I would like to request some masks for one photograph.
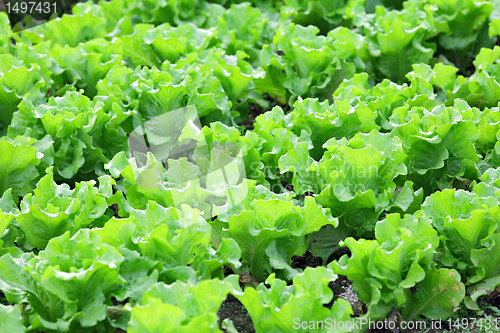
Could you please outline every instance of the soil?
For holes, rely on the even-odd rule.
[[[218,313],[220,327],[224,319],[229,318],[233,323],[236,329],[241,333],[254,333],[255,331],[252,320],[244,306],[233,296],[229,294],[227,298],[223,303]],[[324,306],[330,309],[337,298],[342,298],[346,300],[352,305],[355,317],[363,314],[361,303],[352,289],[352,282],[345,277],[339,275],[337,281],[330,282],[329,286],[334,294],[332,301]],[[293,256],[291,266],[293,268],[304,269],[307,267],[316,267],[321,266],[322,262],[321,258],[313,256],[308,250],[301,256]],[[225,332],[225,330],[221,328]]]
[[[264,113],[271,110],[274,106],[280,106],[286,114],[291,109],[290,105],[286,104],[282,104],[278,102],[275,98],[271,97],[266,93],[264,93],[263,96],[264,99],[269,102],[269,106],[265,110],[257,104],[253,103],[248,103],[249,112],[245,120],[240,124],[248,130],[253,130],[254,128],[255,118]]]
[[[307,251],[301,256],[293,256],[292,259],[291,267],[294,268],[299,268],[303,270],[307,267],[317,267],[322,265],[322,259],[318,257],[313,256],[309,251]]]
[[[339,275],[337,280],[330,282],[329,286],[333,293],[333,298],[329,303],[324,306],[330,309],[335,301],[339,298],[341,298],[347,301],[351,304],[353,310],[353,314],[355,317],[360,316],[364,313],[362,306],[362,304],[355,293],[352,288],[352,282],[344,276]]]
[[[258,105],[253,103],[249,103],[248,108],[249,108],[249,112],[246,118],[241,125],[245,127],[248,130],[253,130],[255,121],[255,118],[259,116],[260,114],[264,113],[264,110]]]
[[[219,318],[219,325],[222,331],[227,332],[221,326],[224,319],[229,318],[233,323],[239,333],[254,333],[255,331],[252,320],[248,312],[240,301],[236,299],[233,295],[229,294],[225,301],[223,303],[217,314]],[[305,269],[307,267],[314,267],[321,266],[321,258],[315,257],[308,251],[301,256],[293,256],[291,266],[293,268]],[[338,294],[341,294],[344,290],[340,288]],[[337,296],[337,294],[334,290],[334,295]]]
[[[218,312],[219,322],[219,327],[221,327],[223,319],[229,318],[239,333],[255,333],[254,325],[250,316],[248,312],[240,301],[233,296],[230,293],[224,302]],[[223,332],[227,331],[221,328]]]
[[[115,217],[119,217],[118,212],[119,212],[119,208],[118,204],[113,204],[109,207],[113,212]]]
[[[270,96],[266,93],[265,94],[264,92],[263,97],[266,101],[270,102],[270,104],[267,111],[272,109],[273,107],[278,106],[282,108],[285,113],[286,113],[291,110],[291,106],[288,104],[287,103],[283,104],[279,102],[274,98]]]
[[[1,290],[0,293],[0,304],[5,305],[10,305],[12,304],[8,302],[5,296],[5,295]]]

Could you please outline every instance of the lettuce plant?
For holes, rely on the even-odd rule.
[[[23,61],[16,58],[10,54],[6,53],[0,55],[0,135],[6,134],[7,128],[11,121],[13,113],[17,110],[18,105],[26,94],[30,100],[34,101],[38,99],[41,88],[45,85],[45,82],[39,73],[40,69],[38,64],[25,65]]]
[[[153,137],[160,144],[155,148],[157,156],[150,150],[145,155],[142,151],[133,152],[134,157],[128,158],[124,152],[117,154],[110,163],[105,166],[115,178],[124,177],[123,185],[126,192],[128,201],[134,208],[144,208],[148,200],[154,200],[164,207],[180,207],[185,204],[200,210],[205,218],[213,217],[213,210],[233,200],[233,205],[238,204],[243,198],[229,198],[229,189],[240,184],[244,184],[245,172],[244,168],[246,155],[254,156],[255,151],[245,144],[249,142],[243,138],[238,141],[239,133],[234,139],[235,143],[231,143],[224,131],[229,128],[221,124],[212,123],[212,129],[205,127],[201,130],[195,126],[188,113],[186,126],[181,125],[172,130],[182,134],[177,137],[163,137],[154,133],[149,138],[152,144]],[[191,109],[190,114],[195,117],[196,110]],[[169,123],[168,126],[174,127],[178,125]]]
[[[106,20],[99,6],[89,3],[85,4],[79,4],[73,8],[73,15],[66,15],[60,18],[55,19],[37,27],[32,31],[26,33],[26,35],[32,42],[37,43],[42,40],[49,41],[54,44],[59,44],[63,46],[67,45],[71,47],[77,47],[80,43],[84,43],[96,38],[104,37],[106,34]]]
[[[265,277],[274,270],[281,271],[285,279],[290,279],[298,272],[290,266],[293,255],[301,255],[307,250],[306,236],[311,233],[317,231],[325,225],[337,223],[327,210],[321,209],[313,198],[307,197],[303,208],[296,207],[293,203],[277,199],[265,200],[254,200],[250,205],[252,209],[231,217],[228,222],[228,228],[223,231],[223,236],[230,239],[234,239],[241,249],[243,262],[248,264],[252,276],[261,281],[265,281]]]
[[[493,9],[493,4],[489,2],[480,2],[469,0],[455,2],[451,3],[446,1],[437,0],[425,5],[429,9],[435,6],[432,15],[437,25],[442,26],[438,39],[439,44],[447,58],[455,63],[464,72],[468,71],[467,64],[483,47],[491,48],[494,44],[495,40],[488,37],[488,22]]]
[[[293,102],[299,96],[328,98],[342,81],[355,73],[357,68],[364,69],[364,64],[360,57],[364,57],[367,51],[363,38],[355,33],[346,29],[339,28],[329,33],[328,37],[318,36],[319,28],[312,26],[305,27],[298,25],[291,24],[277,30],[271,45],[264,45],[260,55],[260,60],[266,73],[263,79],[256,81],[256,91],[263,93],[267,93],[274,98],[283,103],[287,101]]]
[[[394,110],[393,114],[390,119],[394,134],[402,139],[405,150],[410,159],[409,168],[409,178],[418,185],[430,190],[437,187],[444,188],[451,178],[455,177],[473,180],[478,176],[478,171],[474,163],[480,158],[475,149],[474,142],[481,137],[476,124],[477,110],[472,109],[460,100],[455,100],[455,107],[446,107],[442,104],[429,110],[424,107],[414,107],[410,109],[407,104]]]
[[[231,239],[223,240],[215,251],[210,245],[211,235],[210,227],[198,211],[185,208],[181,211],[171,207],[167,209],[150,200],[145,210],[132,210],[128,218],[113,218],[106,223],[103,228],[95,231],[98,236],[105,242],[117,248],[129,251],[135,251],[143,258],[148,258],[150,263],[161,262],[160,268],[156,268],[158,275],[167,282],[172,282],[179,278],[188,281],[204,279],[221,275],[220,266],[229,265],[236,268],[242,265],[239,261],[241,252],[235,241]],[[128,292],[135,292],[135,289]]]
[[[308,267],[305,271],[295,276],[292,285],[287,285],[286,281],[280,280],[272,274],[255,289],[251,287],[245,288],[244,293],[237,294],[238,299],[242,302],[252,318],[256,332],[267,332],[271,330],[278,332],[288,332],[291,326],[299,332],[307,332],[309,326],[303,328],[302,322],[315,323],[328,319],[346,323],[351,320],[352,309],[349,303],[343,299],[337,299],[329,309],[325,305],[333,299],[333,294],[327,283],[335,281],[337,277],[330,269],[323,267],[312,268]],[[335,327],[335,332],[348,332],[352,330],[346,327],[339,328]]]
[[[41,178],[33,192],[26,195],[20,203],[20,212],[14,217],[31,245],[38,249],[43,249],[51,239],[69,231],[73,234],[80,229],[88,226],[93,222],[103,216],[108,206],[107,199],[99,189],[94,186],[96,182],[86,182],[76,183],[74,189],[70,189],[67,184],[57,185],[53,179],[52,167],[48,167],[46,176]],[[109,176],[104,176],[99,179],[100,183],[113,182]]]
[[[310,152],[311,157],[318,161],[322,157],[325,150],[324,145],[329,139],[334,138],[340,139],[344,137],[349,139],[357,133],[367,133],[375,129],[377,130],[381,128],[376,124],[377,113],[373,111],[361,103],[354,108],[345,101],[334,101],[333,105],[328,105],[327,101],[320,102],[316,99],[300,99],[293,104],[293,111],[289,113],[285,119],[286,125],[293,133],[299,136],[303,130],[309,134],[314,148]]]
[[[377,223],[375,230],[376,240],[370,240],[347,238],[343,244],[349,247],[352,256],[345,255],[332,263],[333,272],[347,276],[353,283],[353,288],[359,297],[367,303],[368,310],[364,317],[374,319],[385,318],[394,307],[401,312],[404,320],[412,320],[422,314],[429,319],[448,318],[457,309],[465,294],[465,289],[458,272],[452,269],[438,269],[432,261],[439,242],[438,234],[426,218],[407,215],[403,218],[396,214],[388,214],[385,219]]]
[[[294,23],[304,26],[313,25],[317,26],[323,34],[325,34],[339,25],[345,20],[344,14],[347,8],[349,1],[340,1],[332,2],[321,0],[304,2],[296,0],[285,0],[284,3],[286,7],[281,8],[281,12],[290,11],[290,7],[293,11],[291,17]]]
[[[1,317],[0,324],[0,328],[2,331],[16,333],[25,332],[25,328],[22,322],[21,310],[15,306],[5,306],[0,304],[0,311]]]
[[[475,186],[472,193],[461,190],[446,190],[433,194],[426,199],[422,207],[422,215],[431,219],[433,224],[438,231],[443,241],[443,252],[440,262],[449,267],[453,267],[458,270],[468,285],[466,303],[469,308],[479,309],[476,302],[479,296],[483,295],[489,290],[493,290],[499,283],[494,272],[499,263],[498,252],[498,246],[500,239],[497,230],[499,221],[498,196],[488,196],[488,192],[497,190],[490,178],[497,179],[495,170],[488,170],[483,177],[484,182]]]
[[[8,300],[31,305],[23,312],[29,320],[29,329],[54,330],[65,332],[83,327],[92,327],[106,318],[107,314],[107,307],[105,303],[113,289],[125,282],[119,275],[119,267],[123,258],[117,250],[110,246],[99,242],[99,238],[87,230],[81,230],[74,236],[70,238],[69,232],[59,237],[52,239],[46,249],[35,256],[31,253],[25,253],[19,258],[14,258],[8,254],[0,257],[0,288],[6,295]]]
[[[218,18],[216,27],[217,39],[220,40],[220,47],[225,49],[228,54],[234,54],[239,50],[248,54],[250,59],[258,63],[259,53],[263,45],[271,41],[274,33],[273,24],[270,17],[266,17],[267,15],[257,8],[255,8],[248,2],[239,4],[234,4],[222,13],[222,15]]]
[[[10,25],[9,19],[6,13],[2,13],[1,15],[0,13],[0,30],[2,33],[2,37],[0,37],[0,50],[2,50],[2,53],[7,50],[9,49],[9,41],[11,34],[12,36],[12,31]]]
[[[13,197],[16,203],[19,197],[23,196],[29,193],[38,177],[40,171],[52,164],[54,160],[54,154],[52,145],[52,141],[49,136],[45,136],[39,141],[29,137],[18,136],[13,139],[5,137],[0,139],[0,150],[2,153],[0,157],[0,194],[10,190]]]
[[[104,39],[98,39],[93,39],[85,43],[73,48],[66,45],[63,47],[59,45],[54,45],[49,54],[55,62],[59,65],[61,73],[59,75],[60,85],[71,86],[84,90],[85,95],[91,99],[97,94],[96,84],[103,78],[108,71],[117,66],[121,65],[122,59],[120,55],[114,53],[112,45]]]
[[[311,164],[307,170],[315,173],[314,179],[316,186],[315,194],[320,191],[317,201],[323,206],[330,208],[333,216],[339,217],[341,222],[351,228],[355,229],[357,235],[368,235],[373,232],[375,223],[384,209],[390,209],[396,188],[395,178],[408,172],[405,163],[407,156],[403,150],[402,144],[398,137],[393,138],[388,134],[382,134],[374,130],[367,134],[358,133],[349,141],[345,138],[338,140],[332,138],[323,145],[328,149],[319,162]]]
[[[405,79],[405,74],[411,70],[411,65],[415,63],[428,63],[435,51],[436,46],[426,41],[440,32],[435,26],[429,11],[424,11],[418,2],[406,1],[401,11],[389,10],[382,6],[377,6],[373,14],[366,14],[363,4],[364,0],[356,2],[351,9],[348,17],[354,16],[353,23],[361,28],[369,44],[370,53],[373,58],[375,67],[379,74],[401,84]]]
[[[310,139],[311,134],[302,129],[299,136],[295,135],[291,130],[287,129],[283,110],[279,107],[274,107],[271,111],[257,117],[254,126],[254,133],[256,133],[261,141],[259,149],[260,159],[265,165],[263,172],[266,179],[267,183],[274,192],[279,192],[283,186],[280,182],[282,177],[280,174],[284,169],[280,171],[280,167],[279,163],[280,159],[296,145],[306,146],[306,150],[312,149],[312,143]]]
[[[47,104],[40,105],[35,107],[29,99],[24,99],[16,113],[9,128],[9,137],[26,134],[31,137],[41,140],[47,136],[53,141],[54,159],[55,172],[59,177],[67,179],[73,178],[77,174],[82,177],[87,174],[95,172],[99,173],[100,164],[109,160],[118,152],[128,148],[128,144],[125,133],[120,126],[133,112],[124,110],[120,101],[113,96],[97,98],[92,101],[81,92],[69,91],[62,97],[50,98]],[[114,137],[114,144],[109,145],[108,140]]]
[[[155,285],[144,294],[143,301],[132,308],[128,332],[183,332],[187,333],[197,329],[206,332],[221,333],[218,324],[217,311],[228,294],[239,288],[236,276],[233,275],[221,281],[216,279],[203,281],[197,284],[185,283],[179,281],[169,285],[160,283]]]

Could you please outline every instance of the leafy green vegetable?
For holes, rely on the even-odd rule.
[[[290,24],[277,30],[271,45],[264,45],[260,55],[260,60],[266,73],[264,78],[255,82],[257,91],[267,93],[281,102],[294,101],[297,96],[328,98],[338,86],[342,80],[351,76],[356,72],[357,66],[363,70],[364,66],[361,58],[367,49],[362,37],[346,29],[340,28],[329,33],[328,37],[318,36],[319,29],[313,26],[303,27],[299,25]]]
[[[20,105],[19,111],[15,113],[9,131],[9,136],[13,137],[24,134],[41,140],[47,136],[54,141],[52,147],[55,160],[48,165],[54,165],[57,176],[67,179],[91,173],[102,168],[102,163],[109,161],[116,153],[129,148],[125,133],[119,125],[134,113],[124,110],[121,102],[113,96],[97,98],[92,101],[80,92],[66,92],[63,97],[50,98],[47,104],[34,107],[30,101],[25,99]],[[113,144],[109,144],[110,138],[114,139]]]
[[[203,330],[203,332],[222,332],[219,328],[218,323],[217,312],[227,294],[239,289],[237,276],[233,275],[222,281],[216,279],[203,281],[197,284],[187,284],[179,281],[170,285],[166,285],[161,283],[157,284],[144,294],[142,305],[137,305],[132,309],[128,332],[192,332],[192,330]]]
[[[91,327],[104,320],[107,314],[107,307],[104,302],[111,291],[118,286],[124,284],[123,279],[119,277],[119,267],[123,258],[117,250],[105,244],[100,244],[99,238],[87,230],[81,230],[71,239],[69,232],[59,237],[52,239],[45,250],[40,252],[36,257],[29,253],[24,254],[18,259],[13,258],[8,254],[0,258],[0,289],[6,294],[8,299],[21,303],[29,302],[32,308],[26,313],[30,317],[31,329],[50,329],[65,332],[75,325],[82,327]]]
[[[79,2],[69,13],[40,25],[35,14],[13,24],[20,16],[0,12],[0,299],[5,295],[8,306],[0,305],[0,331],[59,332],[206,332],[237,331],[230,318],[221,319],[223,300],[232,293],[249,312],[256,332],[363,331],[347,325],[328,328],[327,319],[358,324],[366,319],[400,321],[450,318],[458,308],[484,311],[482,299],[500,287],[500,92],[499,1],[446,0],[282,0],[111,0]],[[360,303],[334,299],[330,281],[340,285],[336,273],[347,276]]]
[[[47,168],[47,175],[41,178],[33,192],[26,195],[22,200],[20,204],[20,214],[16,218],[21,229],[32,246],[38,249],[43,249],[51,239],[63,234],[69,230],[73,235],[80,229],[88,226],[93,222],[103,216],[108,206],[106,198],[95,186],[95,182],[86,182],[76,183],[73,190],[67,184],[57,185],[53,179],[52,167]],[[99,182],[108,182],[112,181],[109,176],[103,176]]]
[[[405,150],[410,159],[409,178],[419,186],[426,188],[437,187],[443,189],[452,177],[474,179],[479,172],[474,164],[479,158],[473,143],[481,136],[474,121],[477,116],[477,109],[463,108],[463,101],[455,100],[455,107],[446,107],[442,104],[429,110],[422,107],[414,107],[410,109],[407,105],[394,110],[391,120],[393,128],[393,133],[402,139]]]
[[[17,109],[18,105],[26,94],[30,100],[35,100],[39,97],[40,89],[44,86],[45,82],[39,74],[40,68],[38,64],[32,64],[26,67],[22,60],[17,59],[10,54],[5,53],[0,55],[0,135],[4,135],[12,119],[12,115]]]
[[[99,6],[95,5],[78,4],[74,10],[74,15],[65,15],[61,18],[50,21],[47,24],[39,26],[35,31],[45,40],[62,45],[68,45],[71,47],[75,47],[81,44],[96,38],[103,37],[106,35],[106,20]]]
[[[384,209],[389,209],[396,186],[394,180],[397,176],[407,174],[407,168],[404,163],[407,157],[403,151],[401,142],[398,137],[393,138],[387,134],[382,134],[374,130],[367,134],[358,133],[350,140],[343,138],[339,140],[333,138],[324,144],[328,150],[319,163],[314,163],[308,169],[319,174],[318,181],[328,185],[320,187],[321,191],[317,201],[322,205],[331,209],[333,215],[340,218],[343,224],[355,229],[358,235],[368,235],[372,233],[376,220]]]
[[[492,290],[500,283],[493,273],[498,265],[498,246],[500,239],[496,230],[499,221],[498,197],[484,196],[488,190],[495,190],[493,185],[486,185],[491,182],[488,178],[489,172],[484,177],[485,182],[475,186],[473,192],[446,190],[432,195],[426,199],[423,205],[423,215],[430,217],[442,237],[444,245],[444,255],[441,261],[444,265],[456,268],[468,283],[468,296],[465,301],[467,306],[474,309],[478,309],[476,301],[478,297],[485,294],[487,290]]]
[[[331,270],[324,267],[312,268],[308,267],[304,272],[294,276],[292,285],[287,286],[286,282],[277,278],[272,273],[265,281],[271,287],[269,288],[262,283],[256,288],[246,288],[244,293],[236,295],[248,311],[253,320],[256,332],[265,332],[272,330],[279,332],[287,332],[292,327],[301,332],[307,332],[308,324],[305,328],[301,325],[304,321],[308,323],[319,321],[323,321],[327,318],[331,318],[341,322],[349,322],[352,309],[349,303],[342,299],[337,299],[329,310],[325,305],[332,300],[333,294],[328,285],[329,281],[334,281],[337,277]],[[335,329],[336,332],[349,332],[347,328]],[[301,320],[297,328],[297,318]]]
[[[44,156],[36,147],[36,140],[25,137],[18,137],[14,140],[0,138],[0,194],[10,189],[14,198],[17,203],[17,198],[26,194],[31,191],[31,182],[35,180],[38,176],[37,167]]]
[[[22,322],[21,311],[18,307],[12,306],[5,306],[0,304],[0,329],[4,332],[10,332],[14,333],[25,332],[25,328]]]
[[[351,257],[344,255],[338,262],[334,261],[331,265],[335,273],[346,275],[353,283],[353,288],[359,297],[369,304],[368,312],[363,316],[367,318],[376,319],[385,318],[393,308],[401,309],[404,318],[411,320],[421,314],[431,319],[448,318],[455,311],[465,295],[464,285],[460,281],[460,276],[455,270],[443,269],[436,269],[431,263],[439,241],[437,233],[426,218],[407,215],[403,218],[396,214],[388,214],[385,219],[377,223],[375,231],[376,240],[356,240],[350,237],[345,240],[344,244],[348,246],[351,252]],[[416,292],[409,291],[416,286]]]
[[[84,90],[87,97],[92,98],[97,94],[96,83],[103,78],[108,71],[121,64],[121,57],[113,52],[112,45],[105,40],[106,39],[93,39],[77,47],[73,48],[67,46],[63,47],[56,45],[51,49],[50,54],[56,63],[64,70],[61,74],[64,84],[71,85]]]
[[[224,236],[234,239],[241,249],[244,262],[248,264],[252,275],[260,281],[264,281],[267,274],[271,273],[273,268],[284,271],[286,280],[291,278],[298,272],[289,267],[293,255],[301,255],[307,250],[306,235],[319,230],[322,226],[336,223],[327,210],[321,209],[312,197],[307,197],[303,208],[296,207],[293,203],[276,199],[268,200],[254,200],[250,205],[253,210],[248,210],[237,216],[233,215],[228,222],[228,228],[223,232]]]

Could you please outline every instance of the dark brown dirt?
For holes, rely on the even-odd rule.
[[[230,294],[229,294],[225,301],[223,302],[221,307],[218,312],[219,322],[220,328],[224,319],[228,318],[232,321],[235,328],[241,333],[255,333],[254,325],[250,316],[248,312],[240,301]],[[221,328],[225,332],[227,331]]]
[[[321,258],[313,256],[309,251],[307,251],[301,256],[293,256],[292,259],[291,267],[294,268],[299,268],[303,270],[307,267],[317,267],[322,265],[322,261]]]
[[[0,293],[0,304],[5,305],[10,305],[12,304],[8,302],[5,296],[5,295],[1,290]]]
[[[349,281],[350,282],[347,278],[347,277],[339,275],[337,280],[334,281],[329,283],[329,287],[332,291],[334,295],[330,303],[324,305],[326,307],[330,309],[339,296],[341,294],[344,292],[344,287],[349,285]]]
[[[271,110],[274,106],[280,106],[284,111],[286,113],[291,110],[290,105],[286,104],[280,104],[275,98],[270,97],[267,93],[263,93],[263,99],[269,102],[268,108],[264,109],[259,105],[254,103],[248,103],[248,107],[249,111],[247,116],[243,122],[239,125],[246,127],[246,130],[253,130],[254,128],[255,118],[264,113]]]
[[[484,310],[486,315],[491,315],[496,317],[500,317],[500,287],[494,290],[487,295],[481,298],[480,298],[478,303],[480,307],[480,308]]]
[[[249,112],[246,118],[241,125],[246,127],[245,128],[248,130],[253,130],[256,117],[265,112],[259,105],[253,103],[249,103],[248,108],[249,108]]]

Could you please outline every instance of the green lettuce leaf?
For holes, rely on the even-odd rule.
[[[249,204],[253,210],[248,210],[237,216],[233,215],[228,222],[228,228],[223,231],[223,236],[234,239],[241,249],[243,262],[249,265],[252,276],[261,281],[265,280],[268,274],[272,273],[273,269],[282,270],[284,261],[290,266],[293,255],[301,255],[307,250],[306,239],[307,235],[318,230],[325,225],[336,223],[327,210],[322,210],[312,197],[307,197],[303,208],[297,207],[292,203],[276,199],[266,200],[255,200]],[[288,246],[277,249],[268,249],[274,241],[282,242]],[[270,259],[268,253],[274,253]]]
[[[72,328],[79,329],[93,327],[106,318],[110,292],[126,282],[118,275],[120,264],[124,259],[116,249],[108,245],[100,243],[99,238],[88,230],[82,230],[70,238],[69,232],[51,240],[46,249],[35,256],[31,253],[24,254],[16,259],[7,254],[0,258],[0,289],[6,294],[8,299],[19,304],[27,303],[31,306],[24,313],[30,324],[29,329],[68,331]]]
[[[460,275],[455,270],[445,269],[437,269],[434,268],[426,270],[426,279],[416,284],[417,293],[411,295],[407,306],[402,315],[409,320],[419,317],[417,315],[422,315],[429,319],[448,318],[457,310],[465,294],[465,290],[464,286],[460,281]]]
[[[41,178],[33,192],[25,196],[20,203],[21,211],[19,215],[15,218],[21,229],[32,246],[38,249],[43,249],[52,238],[64,234],[67,230],[72,234],[76,233],[79,229],[89,226],[94,221],[103,216],[108,206],[106,197],[100,193],[98,188],[94,187],[96,181],[76,183],[75,188],[71,190],[68,184],[57,185],[53,179],[53,167],[47,168],[47,175]]]
[[[378,217],[384,209],[389,209],[396,187],[394,180],[397,176],[406,174],[407,169],[404,163],[407,157],[403,151],[401,141],[397,138],[393,138],[387,134],[383,134],[374,130],[367,134],[357,133],[349,142],[344,138],[340,140],[333,138],[324,144],[328,151],[319,163],[312,164],[308,170],[319,173],[318,180],[322,190],[317,200],[323,207],[330,208],[333,216],[338,217],[341,223],[357,230],[358,235],[371,235]]]
[[[277,278],[272,274],[267,278],[266,283],[262,283],[255,289],[251,287],[246,288],[244,293],[236,295],[248,311],[253,321],[256,332],[267,332],[271,331],[282,332],[290,331],[291,327],[300,332],[308,332],[309,324],[329,318],[345,322],[349,321],[352,309],[349,303],[342,299],[337,299],[330,309],[324,306],[332,300],[333,294],[328,285],[330,281],[336,280],[337,276],[331,270],[324,267],[318,267],[314,268],[308,267],[304,272],[296,275],[293,279],[293,284],[287,286],[286,282]],[[340,329],[336,327],[332,332],[347,332],[351,329],[344,328]],[[306,327],[302,326],[303,321],[307,323]],[[265,284],[271,286],[266,288]]]
[[[203,281],[196,284],[188,284],[178,281],[170,285],[160,283],[155,285],[145,294],[141,303],[136,305],[131,311],[131,316],[127,331],[132,332],[191,332],[196,329],[205,332],[223,332],[219,329],[217,313],[227,294],[239,289],[237,275],[232,275],[221,281],[217,279]]]
[[[117,53],[121,55],[133,69],[136,66],[147,66],[151,68],[155,66],[158,67],[160,63],[154,50],[149,44],[144,43],[143,39],[145,34],[154,27],[152,24],[140,23],[134,26],[133,34],[117,37],[113,42],[113,46]]]
[[[22,320],[21,309],[15,306],[5,306],[0,303],[0,330],[4,332],[20,333],[22,332],[24,333],[26,329],[23,324]]]
[[[480,276],[482,276],[482,280],[468,287],[467,292],[467,296],[464,301],[467,306],[471,309],[478,310],[480,309],[477,303],[479,297],[484,296],[488,294],[500,285],[500,279],[497,273],[500,263],[500,259],[498,255],[498,250],[500,242],[500,235],[497,233],[492,235],[492,246],[488,248],[476,249],[472,250],[471,259],[474,265],[478,268]]]
[[[136,112],[125,110],[123,104],[113,96],[95,98],[92,102],[81,92],[66,92],[63,97],[50,98],[48,103],[34,107],[30,101],[25,99],[20,105],[20,109],[15,113],[12,124],[9,128],[9,137],[25,134],[42,141],[47,135],[54,141],[53,146],[55,158],[53,164],[58,178],[70,179],[74,177],[88,179],[85,175],[99,173],[103,162],[108,162],[117,152],[129,149],[125,131],[119,126]]]
[[[321,0],[304,2],[296,0],[285,0],[284,3],[287,7],[287,10],[293,9],[293,13],[291,17],[294,23],[304,26],[313,25],[317,26],[322,34],[325,35],[331,30],[339,26],[343,21],[346,8],[349,1],[339,1],[333,2]]]
[[[262,46],[271,42],[275,31],[275,27],[276,23],[271,21],[276,18],[276,13],[271,10],[262,11],[247,2],[234,4],[229,8],[222,12],[215,25],[218,40],[220,40],[220,46],[226,50],[230,54],[234,54],[239,50],[244,52],[249,55],[251,63],[260,66],[259,57],[260,50]]]
[[[493,193],[483,186],[476,185],[472,193],[461,190],[447,190],[434,194],[427,198],[422,206],[422,215],[429,217],[440,235],[443,243],[443,255],[441,262],[446,266],[455,268],[469,285],[468,294],[472,296],[466,299],[467,307],[478,309],[476,301],[479,296],[496,287],[499,283],[495,272],[498,265],[498,244],[500,240],[497,232],[500,221],[500,211],[498,205],[498,197]],[[495,196],[483,196],[488,192]]]
[[[0,50],[4,51],[3,53],[9,50],[9,47],[10,37],[12,34],[12,32],[10,24],[8,15],[4,12],[3,14],[0,14],[0,29],[1,33],[0,42]]]
[[[188,24],[177,27],[172,27],[167,23],[166,23],[149,30],[144,34],[143,39],[144,43],[152,46],[161,61],[167,61],[175,63],[180,59],[180,57],[192,52],[198,52],[202,51],[213,44],[212,40],[215,34],[213,29],[207,30],[198,28],[193,24]]]
[[[50,21],[46,24],[38,26],[35,30],[45,40],[50,41],[55,44],[68,45],[71,47],[75,47],[81,43],[84,43],[92,39],[106,36],[106,20],[99,6],[95,5],[78,4],[73,10],[74,15],[64,15],[60,18]]]
[[[409,104],[395,109],[390,119],[393,129],[392,133],[402,139],[406,154],[410,157],[409,168],[409,178],[419,187],[423,187],[429,195],[432,188],[444,188],[455,178],[462,178],[473,180],[478,176],[478,171],[474,163],[480,158],[473,143],[480,138],[480,133],[477,127],[478,109],[471,109],[464,101],[456,100],[454,107],[446,107],[441,104],[429,110],[423,107],[417,107],[409,108]],[[464,134],[467,139],[463,140]]]
[[[437,32],[432,19],[428,20],[427,15],[417,2],[407,2],[402,11],[390,10],[382,6],[376,7],[375,13],[369,16],[365,15],[368,19],[361,24],[364,32],[368,39],[370,53],[374,60],[375,68],[381,73],[383,78],[386,77],[397,83],[402,83],[405,79],[405,75],[411,71],[412,64],[423,63],[428,63],[435,51],[436,46],[425,41]]]
[[[12,221],[19,213],[19,211],[14,202],[12,196],[12,188],[3,193],[3,195],[0,199],[0,236],[3,236],[5,230],[9,228],[9,226]],[[0,240],[0,244],[4,244],[2,240]]]
[[[4,194],[8,189],[12,190],[11,195],[17,203],[18,197],[25,195],[31,191],[32,182],[38,177],[37,167],[44,155],[33,146],[36,140],[25,137],[16,137],[15,140],[4,138],[0,139],[0,151],[2,152],[0,156],[0,193]]]
[[[7,53],[0,55],[0,135],[2,136],[6,133],[7,128],[11,121],[13,113],[17,110],[19,102],[25,97],[33,101],[39,99],[40,90],[45,84],[45,82],[39,73],[40,67],[36,62],[29,65]]]
[[[122,60],[121,57],[113,52],[112,45],[104,39],[98,38],[89,41],[74,48],[66,46],[55,45],[50,51],[50,55],[61,68],[64,72],[60,74],[64,84],[72,85],[85,91],[85,95],[92,99],[97,93],[96,85],[100,79],[104,77],[108,71],[117,66],[121,65]]]
[[[362,240],[357,241],[352,238],[347,238],[343,244],[347,245],[351,252],[351,256],[345,255],[331,264],[335,273],[346,275],[353,283],[353,288],[359,297],[368,303],[368,311],[363,317],[374,319],[385,318],[393,308],[401,310],[404,318],[413,318],[422,315],[432,319],[447,318],[455,311],[465,294],[464,284],[460,282],[460,275],[454,270],[443,269],[437,270],[430,266],[439,242],[438,235],[427,218],[407,215],[403,219],[397,214],[388,214],[385,219],[377,223],[375,232],[376,240]],[[416,292],[409,291],[416,286]]]
[[[311,157],[317,160],[321,159],[325,150],[323,146],[328,140],[334,137],[338,139],[345,137],[349,139],[357,133],[367,133],[374,129],[380,129],[375,122],[378,113],[371,110],[361,103],[354,108],[345,101],[334,101],[333,105],[329,106],[327,101],[320,103],[315,99],[300,100],[293,104],[294,109],[286,118],[288,127],[299,137],[303,129],[310,134],[314,148],[310,151]]]
[[[290,24],[277,30],[271,45],[264,45],[260,54],[260,61],[265,72],[265,77],[255,81],[257,92],[267,93],[272,97],[283,103],[287,101],[291,103],[299,96],[304,97],[316,97],[324,99],[330,98],[333,92],[343,80],[350,77],[355,73],[357,68],[364,68],[364,64],[357,55],[357,50],[361,56],[367,50],[362,37],[345,29],[336,30],[330,33],[327,38],[318,35],[319,29],[313,26],[304,27],[299,25]],[[352,38],[353,44],[343,45]]]

